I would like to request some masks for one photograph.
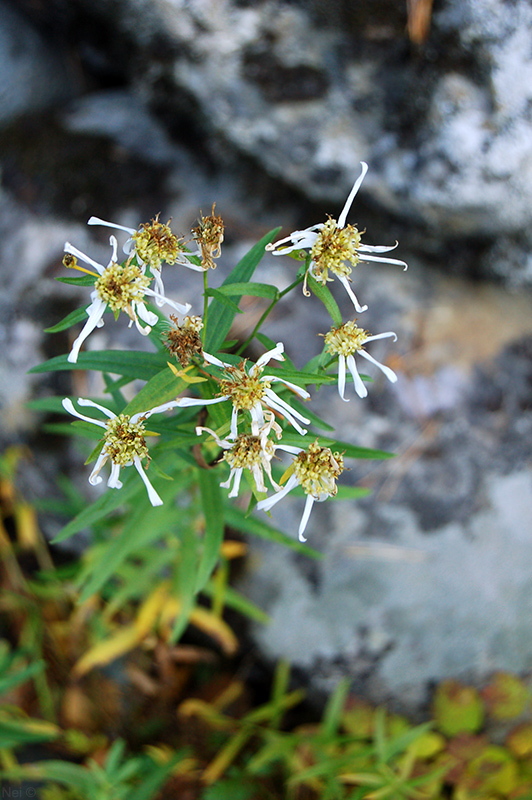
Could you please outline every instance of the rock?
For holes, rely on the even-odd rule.
[[[444,241],[472,236],[490,245],[503,235],[512,242],[529,229],[532,212],[532,164],[529,145],[532,139],[530,34],[532,11],[527,0],[507,4],[504,0],[447,0],[432,14],[430,38],[422,45],[410,46],[405,34],[406,15],[390,0],[374,4],[336,2],[327,6],[327,14],[318,2],[306,6],[273,0],[253,4],[231,0],[154,0],[116,0],[112,4],[80,0],[76,12],[101,21],[117,39],[130,44],[123,68],[147,102],[186,115],[213,141],[220,136],[240,153],[253,157],[267,172],[313,199],[341,204],[358,172],[360,159],[372,166],[361,195],[439,243],[438,256],[445,257]],[[479,262],[481,270],[493,274],[493,254]],[[514,281],[528,281],[528,269],[513,270]]]
[[[15,118],[27,112],[32,112],[58,104],[73,96],[80,89],[72,71],[68,70],[66,57],[51,46],[27,20],[10,6],[2,1],[0,10],[0,126],[4,126]]]

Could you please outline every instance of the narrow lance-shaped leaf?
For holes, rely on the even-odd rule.
[[[166,362],[164,354],[149,353],[141,351],[127,351],[112,350],[108,351],[81,352],[76,363],[69,363],[66,355],[57,356],[30,369],[29,373],[42,373],[56,371],[85,370],[94,370],[131,377],[130,379],[148,380],[162,370]]]
[[[196,591],[201,591],[211,575],[219,557],[220,547],[223,539],[224,525],[224,508],[219,483],[219,471],[215,469],[198,469],[198,479],[202,502],[202,507],[205,519],[205,530],[203,542],[203,550],[196,581]]]
[[[331,317],[334,323],[338,327],[342,325],[342,316],[339,308],[327,286],[320,283],[309,273],[307,279],[308,286],[313,293],[324,305]]]

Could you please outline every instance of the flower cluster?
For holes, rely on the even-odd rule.
[[[230,475],[219,484],[229,490],[229,497],[237,497],[246,470],[259,510],[268,511],[297,486],[307,497],[299,528],[299,538],[302,542],[313,505],[337,494],[336,481],[344,470],[343,453],[321,445],[318,438],[305,445],[312,416],[303,415],[300,402],[311,399],[305,386],[316,382],[315,376],[272,364],[286,362],[284,343],[277,342],[254,362],[240,355],[206,353],[203,344],[217,338],[208,335],[211,322],[206,290],[203,316],[189,314],[191,306],[167,298],[162,277],[163,265],[176,265],[203,272],[207,290],[207,272],[214,268],[224,239],[224,226],[213,205],[211,216],[202,216],[191,232],[195,250],[186,249],[184,238],[174,235],[169,223],[161,223],[158,216],[134,229],[91,216],[88,224],[106,226],[128,234],[123,250],[126,258],[119,261],[116,235],[110,235],[111,255],[106,267],[66,242],[64,264],[94,277],[91,301],[85,310],[88,318],[68,354],[68,362],[76,364],[82,344],[96,327],[101,327],[107,308],[117,317],[123,311],[143,336],[151,332],[156,324],[160,342],[181,368],[168,361],[168,368],[189,387],[201,388],[201,396],[182,395],[166,403],[169,394],[156,397],[152,407],[140,413],[127,414],[127,408],[114,393],[114,410],[79,397],[78,406],[96,408],[106,419],[84,416],[68,397],[62,401],[66,412],[103,430],[103,437],[95,453],[96,462],[88,480],[94,485],[101,483],[100,471],[110,461],[109,488],[121,488],[121,469],[134,466],[146,488],[152,506],[163,502],[146,474],[151,460],[145,438],[151,435],[144,423],[152,415],[198,407],[200,424],[194,425],[197,436],[209,436],[203,443],[207,449],[217,448],[213,464],[223,463]],[[347,215],[368,168],[364,163],[360,174],[337,221],[332,218],[266,246],[274,255],[297,253],[306,260],[304,273],[297,278],[307,296],[309,275],[322,286],[336,278],[345,288],[358,314],[365,311],[350,286],[352,270],[360,263],[376,261],[407,266],[404,262],[380,255],[397,247],[363,245],[361,230],[347,222]],[[355,361],[357,355],[379,368],[392,383],[398,379],[393,371],[365,351],[368,342],[396,336],[392,331],[372,335],[357,325],[355,319],[339,324],[339,320],[326,334],[318,368],[324,382],[331,381],[327,371],[334,360],[338,361],[338,393],[345,402],[347,371],[360,398],[368,393]],[[292,463],[280,478],[274,478],[273,469],[279,451],[292,455]],[[152,299],[158,307],[168,306],[173,312],[165,323],[148,305]],[[217,421],[213,428],[202,424],[208,416]],[[282,442],[286,428],[291,440]],[[197,464],[208,466],[202,457]],[[79,266],[79,260],[91,268]]]

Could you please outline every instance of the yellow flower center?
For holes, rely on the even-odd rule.
[[[220,381],[220,395],[230,397],[234,407],[240,410],[251,410],[256,404],[261,402],[266,389],[272,387],[269,381],[262,380],[256,375],[249,375],[245,370],[245,363],[244,361],[237,367],[228,367],[226,371],[229,377]]]
[[[229,450],[225,452],[223,457],[232,468],[247,468],[251,469],[253,466],[262,464],[274,455],[274,447],[272,442],[267,440],[264,449],[260,437],[247,434],[241,434],[237,438],[233,447]]]
[[[346,357],[362,349],[363,345],[369,336],[368,332],[358,327],[354,321],[350,321],[337,328],[333,328],[326,334],[324,338],[327,351],[333,355],[342,355]]]
[[[95,283],[95,288],[100,298],[109,305],[112,311],[116,313],[122,310],[130,312],[132,301],[142,301],[151,279],[147,276],[143,275],[139,267],[126,262],[123,266],[113,262],[103,273]]]
[[[159,223],[158,216],[149,223],[144,223],[139,231],[133,234],[132,238],[135,243],[136,252],[142,261],[146,263],[153,269],[161,269],[162,261],[170,264],[174,264],[182,248],[177,237],[172,232],[169,226],[170,221],[166,224]]]
[[[105,450],[113,462],[121,466],[125,466],[133,461],[134,457],[137,456],[141,459],[148,457],[148,449],[144,437],[145,428],[140,422],[132,423],[130,417],[125,414],[121,414],[107,422],[107,429],[104,437],[105,441]]]
[[[343,456],[338,452],[333,453],[328,447],[320,447],[317,440],[309,446],[308,451],[299,453],[294,462],[294,473],[299,483],[306,493],[318,499],[325,494],[329,496],[335,496],[337,492],[335,480],[343,471]]]
[[[347,261],[354,267],[358,264],[359,258],[357,250],[360,244],[361,234],[355,226],[347,225],[343,228],[339,228],[336,220],[330,218],[320,230],[311,251],[311,257],[314,264],[313,274],[316,279],[323,284],[332,279],[328,277],[328,271],[339,277],[348,277],[352,270]]]

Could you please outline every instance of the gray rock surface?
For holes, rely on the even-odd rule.
[[[18,116],[29,111],[34,111],[64,102],[76,92],[78,85],[73,72],[68,70],[65,55],[59,52],[21,15],[11,7],[2,2],[0,6],[0,126],[3,126]]]
[[[410,46],[405,33],[405,18],[392,0],[376,4],[342,3],[308,5],[271,0],[255,4],[220,0],[115,0],[111,3],[77,1],[85,12],[100,17],[132,45],[133,55],[125,66],[139,91],[151,103],[184,113],[212,137],[221,137],[239,152],[250,156],[273,176],[312,198],[341,204],[362,159],[372,166],[362,196],[419,229],[419,241],[445,257],[442,241],[458,237],[475,237],[489,245],[505,234],[518,259],[513,281],[529,281],[529,273],[514,237],[522,237],[528,249],[532,202],[532,123],[530,115],[532,61],[530,54],[531,7],[528,0],[446,0],[434,11],[430,36],[424,46]],[[484,271],[506,276],[496,249],[478,262]]]

